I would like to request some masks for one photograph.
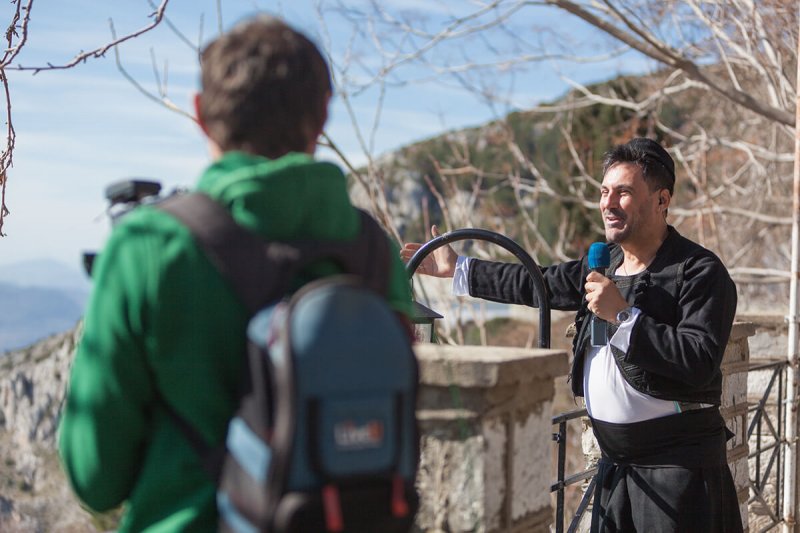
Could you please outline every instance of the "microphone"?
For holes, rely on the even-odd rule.
[[[606,270],[610,265],[610,254],[608,244],[601,242],[596,242],[590,245],[588,256],[588,265],[590,269],[603,275],[606,275]]]
[[[610,266],[610,253],[607,243],[596,242],[590,245],[588,256],[588,266],[590,270],[597,272],[605,276],[607,268]],[[590,330],[592,346],[606,346],[608,339],[607,322],[594,315],[591,318]]]

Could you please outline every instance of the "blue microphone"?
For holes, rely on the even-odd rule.
[[[608,244],[600,242],[596,242],[590,245],[588,256],[588,265],[591,270],[605,275],[607,269],[610,265],[610,254]]]
[[[608,244],[600,242],[596,242],[590,245],[588,256],[588,266],[591,270],[599,273],[605,276],[607,268],[610,266],[610,254]],[[606,346],[608,339],[607,322],[594,315],[591,318],[591,346]]]

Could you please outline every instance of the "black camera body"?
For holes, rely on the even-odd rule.
[[[140,205],[156,204],[166,198],[161,193],[162,185],[157,181],[138,178],[132,178],[111,183],[105,190],[105,196],[109,203],[107,213],[111,221],[112,226],[125,215]],[[91,276],[93,264],[97,256],[97,252],[83,252],[83,266],[87,274]],[[173,191],[170,195],[179,193],[177,191]]]

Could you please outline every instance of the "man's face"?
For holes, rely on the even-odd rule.
[[[659,209],[659,190],[652,191],[646,182],[639,167],[632,163],[618,163],[610,168],[604,176],[601,189],[600,207],[607,241],[614,243],[634,242],[648,238],[656,233],[664,222],[663,210]]]

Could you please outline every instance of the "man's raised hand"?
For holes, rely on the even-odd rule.
[[[446,245],[436,249],[433,253],[426,256],[418,267],[416,272],[437,277],[453,277],[458,256],[450,245]],[[407,263],[411,258],[423,245],[423,243],[405,243],[400,252],[402,260]],[[436,225],[431,226],[431,233],[434,238],[440,236]]]

